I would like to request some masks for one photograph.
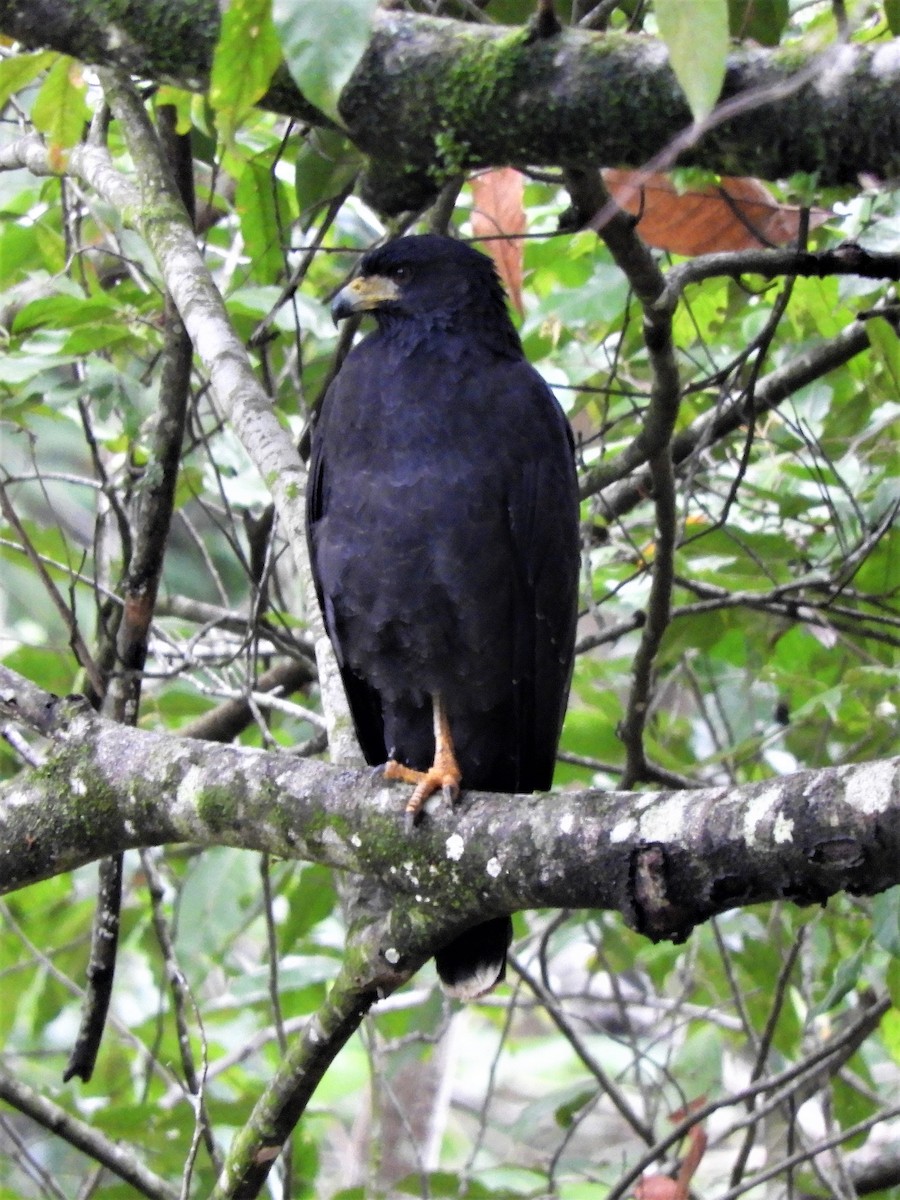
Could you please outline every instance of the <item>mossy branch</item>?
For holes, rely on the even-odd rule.
[[[900,882],[900,759],[805,772],[751,785],[653,793],[584,791],[530,796],[468,794],[453,812],[441,806],[409,837],[403,831],[402,794],[366,773],[266,752],[227,747],[124,727],[99,717],[81,700],[59,701],[0,667],[0,708],[50,739],[44,763],[23,773],[0,790],[0,891],[8,891],[128,848],[183,842],[241,847],[323,864],[377,879],[393,900],[379,952],[387,972],[403,973],[455,933],[476,920],[535,907],[618,909],[632,926],[654,938],[684,938],[695,924],[734,906],[781,898],[818,903],[841,890],[870,895]]]
[[[470,24],[404,12],[380,11],[368,49],[341,97],[340,114],[353,141],[371,157],[369,196],[387,210],[417,207],[435,195],[446,175],[480,165],[640,166],[655,156],[693,124],[662,43],[649,38],[568,28],[551,37],[534,38],[529,30]],[[822,185],[856,185],[861,173],[887,179],[900,173],[900,38],[886,43],[842,45],[819,57],[804,49],[741,48],[730,56],[722,97],[735,115],[706,132],[679,160],[722,172],[780,179],[797,172],[815,173]],[[111,0],[44,0],[38,6],[0,0],[0,31],[32,47],[50,47],[94,63],[120,67],[142,77],[173,81],[196,91],[207,87],[220,12],[213,0],[137,0],[125,8]],[[262,103],[313,124],[332,124],[302,97],[283,69]]]

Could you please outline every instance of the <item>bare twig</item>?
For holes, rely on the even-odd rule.
[[[640,1115],[635,1112],[620,1089],[593,1056],[570,1024],[553,996],[527,969],[514,955],[509,955],[509,964],[537,997],[550,1018],[569,1043],[575,1053],[595,1079],[600,1087],[609,1097],[615,1108],[642,1141],[650,1145],[653,1141],[653,1132]]]
[[[58,1104],[44,1097],[0,1068],[0,1097],[12,1106],[71,1145],[81,1150],[93,1160],[104,1165],[110,1172],[130,1185],[135,1191],[151,1200],[179,1200],[179,1192],[147,1168],[132,1151],[109,1139],[93,1126],[73,1116]]]

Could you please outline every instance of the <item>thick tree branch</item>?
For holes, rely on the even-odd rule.
[[[531,31],[467,23],[384,10],[377,17],[371,45],[341,98],[341,116],[353,140],[374,159],[369,193],[387,209],[417,208],[438,192],[444,177],[472,166],[510,164],[641,166],[691,125],[691,117],[660,42],[648,38],[569,29],[549,38],[533,37]],[[781,94],[761,110],[749,109],[711,130],[681,160],[719,171],[779,179],[799,171],[815,172],[823,185],[856,183],[861,172],[887,178],[900,172],[900,40],[888,43],[837,46],[810,72],[811,56],[800,47],[790,54],[759,48],[738,50],[729,60],[722,101],[767,91]],[[51,47],[94,63],[117,66],[144,77],[173,80],[198,91],[206,88],[220,16],[214,0],[141,0],[125,7],[110,0],[45,0],[31,4],[0,0],[0,30],[30,47]],[[264,103],[315,124],[329,122],[301,97],[285,72],[280,73]]]
[[[316,862],[378,879],[394,898],[379,954],[398,973],[472,920],[538,906],[618,909],[632,926],[652,937],[685,937],[693,925],[736,905],[787,897],[801,903],[820,902],[841,890],[871,895],[900,881],[900,759],[830,768],[744,786],[655,793],[580,793],[528,796],[469,794],[453,813],[441,807],[409,838],[402,834],[402,806],[396,792],[362,773],[261,751],[225,747],[122,727],[99,717],[81,701],[56,701],[0,667],[0,699],[5,714],[41,730],[50,740],[42,767],[24,772],[0,791],[0,889],[7,891],[127,848],[182,842],[232,845]]]
[[[635,222],[612,203],[599,171],[569,170],[565,175],[578,226],[586,223],[602,211],[610,214],[596,227],[618,266],[623,270],[643,309],[643,334],[652,373],[652,384],[640,431],[620,459],[636,465],[647,461],[655,509],[656,531],[651,587],[639,644],[634,658],[631,687],[619,734],[627,753],[621,784],[626,790],[653,777],[644,749],[644,730],[652,695],[654,662],[670,618],[676,538],[676,506],[671,441],[679,409],[681,387],[672,334],[672,311],[657,304],[667,283],[660,267],[635,230]]]
[[[396,972],[386,963],[383,971],[371,970],[378,960],[379,925],[351,932],[340,972],[325,1001],[309,1021],[302,1035],[294,1040],[254,1110],[231,1145],[225,1166],[210,1200],[250,1200],[258,1196],[273,1163],[286,1140],[302,1116],[321,1079],[373,1004],[401,984],[425,959],[412,960],[407,970]]]

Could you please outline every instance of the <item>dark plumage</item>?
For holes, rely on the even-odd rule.
[[[435,756],[433,697],[446,712],[462,783],[470,789],[525,792],[550,787],[572,667],[579,552],[577,494],[570,429],[547,385],[525,359],[491,260],[457,240],[430,235],[399,239],[364,256],[359,274],[334,300],[335,320],[358,311],[373,311],[379,327],[352,350],[326,395],[313,437],[307,516],[312,569],[328,632],[336,652],[363,753],[370,764],[395,762],[426,772]],[[435,956],[444,988],[469,999],[502,979],[511,924],[505,917],[469,929]],[[423,788],[455,795],[454,781],[441,772]]]

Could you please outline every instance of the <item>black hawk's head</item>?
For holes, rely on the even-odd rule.
[[[465,335],[489,343],[494,350],[519,357],[522,348],[506,307],[505,294],[491,259],[463,242],[447,237],[430,234],[397,239],[363,255],[357,276],[335,296],[331,310],[335,322],[354,314],[372,312],[383,333],[399,336],[440,332]]]

